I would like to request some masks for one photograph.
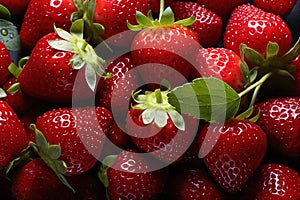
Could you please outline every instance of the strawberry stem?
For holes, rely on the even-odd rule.
[[[161,21],[162,16],[164,12],[164,0],[160,0],[160,6],[159,17],[159,21]]]
[[[155,90],[156,102],[159,104],[163,103],[162,95],[160,89],[157,89]]]

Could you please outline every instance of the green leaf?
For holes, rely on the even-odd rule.
[[[48,154],[51,159],[56,160],[60,157],[61,153],[61,147],[58,145],[50,145],[48,150]]]
[[[194,24],[196,20],[195,20],[194,16],[191,16],[191,17],[177,21],[174,23],[175,25],[190,26]]]
[[[223,121],[234,117],[239,109],[241,99],[234,89],[227,84],[220,80],[215,78],[199,78],[190,83],[185,84],[174,89],[168,94],[169,99],[169,103],[182,113],[188,114],[195,117],[199,119],[203,119],[207,121]]]
[[[20,84],[21,83],[17,82],[13,84],[7,89],[7,92],[13,95],[14,94],[20,90]]]
[[[18,78],[22,70],[23,69],[17,66],[13,63],[11,63],[8,67],[9,72],[16,78]]]
[[[281,62],[286,64],[291,62],[297,58],[297,57],[300,53],[300,36],[292,48],[280,58]]]
[[[244,54],[247,60],[253,64],[259,66],[265,61],[265,60],[260,53],[253,49],[248,47],[246,47],[242,50],[244,50]]]
[[[1,88],[0,89],[0,98],[3,98],[7,96],[6,92]]]
[[[279,45],[275,42],[269,42],[267,46],[266,53],[266,59],[268,60],[277,56],[279,51]]]
[[[250,72],[250,77],[249,75],[250,79],[250,83],[253,83],[256,79],[258,75],[258,67],[255,67],[251,69]]]
[[[117,155],[112,155],[105,157],[103,161],[102,160],[102,164],[99,171],[98,172],[98,177],[99,179],[103,184],[107,189],[109,182],[108,184],[107,170],[110,166],[111,167],[116,160],[117,159]]]
[[[235,117],[236,119],[240,119],[241,120],[249,118],[253,113],[254,109],[254,108],[252,105],[251,107],[247,109],[247,110]]]
[[[246,85],[250,83],[250,74],[248,66],[243,62],[240,62],[240,68],[243,76],[246,82]]]
[[[102,25],[98,23],[93,23],[93,25],[97,31],[99,35],[103,34],[105,30],[105,27]]]
[[[137,23],[143,27],[148,27],[153,25],[151,20],[141,12],[140,11],[136,11],[136,19]]]
[[[79,19],[75,21],[74,21],[71,26],[70,31],[73,35],[75,35],[80,38],[83,38],[84,26],[84,21],[83,19]]]
[[[160,21],[161,25],[170,25],[174,24],[175,18],[174,19],[174,14],[171,8],[169,7],[165,9],[161,17]]]
[[[41,132],[41,131],[38,130],[34,124],[31,124],[30,127],[35,133],[36,135],[36,145],[40,151],[44,154],[48,154],[49,144],[44,136]]]

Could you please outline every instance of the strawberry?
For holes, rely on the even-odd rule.
[[[134,25],[128,24],[129,29],[139,31],[132,42],[131,49],[131,53],[134,64],[138,67],[138,71],[142,78],[146,84],[152,83],[151,89],[154,89],[153,84],[160,84],[163,80],[167,79],[171,87],[174,87],[185,82],[194,63],[195,56],[194,52],[199,49],[199,45],[197,36],[190,28],[186,27],[191,25],[196,21],[192,17],[175,22],[174,21],[174,16],[173,12],[169,7],[163,12],[161,11],[158,19],[154,20],[150,14],[147,17],[140,12],[137,12],[137,17],[138,25]],[[162,2],[161,7],[164,7]]]
[[[28,60],[18,78],[22,91],[31,96],[39,99],[57,103],[72,103],[72,97],[77,100],[88,99],[99,89],[103,80],[97,85],[99,78],[98,74],[99,74],[105,71],[101,68],[104,62],[102,59],[97,56],[94,50],[86,41],[74,34],[71,34],[61,29],[57,28],[55,33],[50,33],[40,39],[32,51]]]
[[[107,193],[110,200],[125,199],[142,199],[144,200],[157,199],[164,189],[167,180],[168,174],[168,170],[165,168],[154,171],[149,171],[151,165],[148,160],[136,151],[131,150],[129,151],[123,151],[116,156],[107,158],[112,159],[110,166],[102,165],[102,169],[100,178],[103,182],[107,189]],[[103,176],[103,171],[104,173],[106,169],[106,176]]]
[[[245,194],[241,198],[246,200],[255,199],[260,200],[271,199],[278,200],[295,199],[300,199],[300,175],[293,169],[283,165],[273,163],[271,164],[267,164],[263,165],[256,171],[254,175],[249,181],[246,185],[244,190]]]
[[[283,97],[281,98],[276,98],[268,99],[255,105],[255,108],[261,112],[261,115],[257,123],[265,132],[267,136],[268,140],[268,144],[277,151],[287,157],[300,157],[300,144],[299,140],[300,136],[300,98],[296,97]]]
[[[224,189],[229,192],[234,193],[240,191],[244,186],[247,181],[261,163],[266,152],[267,144],[266,136],[263,130],[256,124],[247,120],[231,119],[221,123],[211,123],[205,126],[200,133],[199,141],[200,147],[200,151],[199,155],[203,158],[205,164],[208,170],[216,182]]]
[[[110,43],[108,44],[119,46],[126,46],[130,45],[133,38],[135,34],[134,32],[128,33],[130,32],[124,33],[122,32],[128,31],[127,24],[126,26],[126,21],[129,21],[131,23],[136,23],[136,11],[138,10],[147,15],[149,8],[148,0],[138,0],[134,1],[130,0],[96,0],[96,4],[95,9],[93,20],[97,23],[103,25],[105,30],[101,37]],[[113,37],[112,39],[106,40],[111,37]]]
[[[133,142],[139,149],[152,155],[162,161],[170,164],[179,161],[184,153],[192,143],[197,130],[197,120],[188,116],[182,116],[176,111],[174,107],[167,102],[167,91],[161,91],[158,89],[154,92],[146,92],[145,95],[138,95],[136,99],[137,105],[133,106],[129,111],[126,120],[126,126],[128,134],[131,136]]]
[[[7,102],[0,100],[0,123],[1,129],[0,131],[1,135],[0,140],[0,155],[1,159],[0,166],[1,174],[3,169],[7,166],[9,162],[13,159],[28,145],[29,141],[29,140],[23,127],[18,117],[11,107],[9,106]]]
[[[1,4],[7,8],[13,15],[19,15],[24,13],[30,0],[17,1],[11,0],[1,0],[0,3]]]
[[[109,73],[114,74],[114,77],[106,80],[102,85],[101,89],[97,92],[96,97],[95,103],[99,106],[103,106],[112,111],[115,117],[122,119],[121,116],[126,116],[130,104],[131,94],[136,88],[139,84],[139,80],[137,74],[135,73],[134,66],[132,62],[131,54],[126,54],[117,58],[109,60],[107,62],[106,72]]]
[[[226,21],[230,15],[231,13],[237,6],[247,2],[247,0],[227,0],[220,2],[221,1],[211,0],[196,0],[197,3],[201,5],[203,5],[220,16],[222,19],[222,20]]]
[[[266,49],[269,42],[274,42],[278,43],[279,47],[279,51],[278,56],[282,55],[289,50],[292,40],[291,32],[289,28],[282,18],[274,14],[266,12],[260,9],[253,5],[249,4],[244,4],[237,7],[232,13],[228,21],[224,35],[224,47],[231,49],[239,55],[240,53],[240,44],[244,44],[260,53],[264,57],[266,54]]]
[[[200,45],[204,47],[211,47],[217,45],[221,37],[222,25],[222,20],[219,16],[208,9],[207,8],[200,5],[195,2],[174,2],[171,6],[172,9],[174,13],[175,19],[176,20],[180,20],[189,17],[193,15],[195,19],[195,23],[191,26],[191,29],[197,34]]]
[[[7,80],[10,74],[8,68],[8,67],[12,62],[12,60],[9,51],[5,45],[1,42],[0,43],[0,85],[2,86]]]
[[[36,158],[31,161],[22,167],[17,170],[14,174],[12,178],[12,184],[11,188],[14,199],[32,200],[53,199],[63,199],[62,195],[63,196],[69,189],[61,183],[52,170],[44,163],[42,159]]]
[[[23,20],[21,27],[20,34],[20,39],[23,46],[24,47],[31,50],[35,45],[38,41],[41,38],[49,33],[53,32],[53,24],[65,30],[69,30],[71,25],[71,14],[77,10],[76,6],[75,6],[74,2],[78,3],[78,1],[70,0],[33,0],[29,2],[29,3],[25,14]]]
[[[229,85],[238,92],[242,91],[245,80],[242,73],[240,65],[242,62],[241,58],[234,52],[232,50],[224,48],[203,48],[198,51],[196,62],[197,62],[197,66],[193,69],[190,75],[190,79],[192,80],[196,78],[203,77],[207,78],[214,77],[220,79]]]
[[[36,121],[36,129],[41,132],[42,132],[48,142],[52,144],[59,144],[61,148],[61,154],[60,159],[66,162],[68,168],[67,171],[68,174],[80,174],[90,169],[96,164],[97,160],[101,153],[105,138],[105,136],[112,120],[112,116],[109,110],[102,107],[81,107],[79,108],[60,108],[51,110],[38,117]]]
[[[269,1],[263,0],[254,0],[253,2],[255,6],[256,6],[268,12],[270,12],[280,16],[285,17],[290,13],[292,9],[295,5],[297,1],[298,0],[288,0],[290,1],[282,0],[267,0]]]
[[[218,200],[225,199],[225,193],[213,180],[205,170],[201,169],[191,169],[176,173],[175,175],[170,178],[169,184],[167,189],[169,194],[168,198],[175,200],[193,200],[210,199],[214,199]]]

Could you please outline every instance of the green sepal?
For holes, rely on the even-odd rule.
[[[261,111],[257,111],[259,112],[253,117],[249,119],[247,119],[251,122],[256,123],[258,119],[259,119],[261,115]]]
[[[0,5],[0,18],[3,19],[10,20],[11,18],[11,14],[9,10],[4,6],[1,4]]]
[[[246,46],[243,49],[245,57],[246,57],[247,61],[248,61],[255,65],[256,66],[260,66],[264,61],[265,63],[265,60],[261,54],[255,50]]]
[[[52,169],[61,182],[75,193],[75,191],[72,187],[68,182],[64,176],[67,172],[67,166],[65,162],[61,160],[56,159],[59,158],[61,154],[61,150],[60,145],[54,144],[50,144],[46,139],[40,130],[38,130],[34,124],[31,124],[30,127],[35,133],[36,135],[36,143],[32,142],[29,142],[29,146],[33,148],[34,152],[39,155],[40,158],[46,163],[48,167]]]
[[[21,83],[17,82],[13,84],[7,89],[7,92],[11,94],[12,95],[16,93],[20,90],[20,84]]]
[[[277,57],[279,50],[279,45],[277,43],[273,42],[269,42],[266,49],[266,59],[269,60],[275,57]]]
[[[75,21],[74,21],[71,26],[70,31],[73,35],[75,35],[80,38],[83,38],[84,26],[84,21],[83,19],[79,19]]]
[[[1,88],[0,89],[0,98],[5,98],[7,95],[5,91]]]
[[[292,48],[287,52],[280,58],[280,62],[286,64],[284,63],[289,63],[296,59],[297,57],[300,53],[300,36]]]
[[[13,63],[11,63],[8,67],[9,72],[16,78],[18,78],[21,72],[22,72],[22,68],[21,68],[17,66]]]
[[[186,27],[193,25],[195,22],[196,21],[194,16],[190,16],[189,18],[183,19],[175,22],[174,24],[177,25],[188,26]]]
[[[161,17],[160,22],[163,25],[170,25],[174,24],[175,20],[174,14],[171,8],[169,7],[167,7],[164,11]]]
[[[218,79],[214,78],[198,78],[189,83],[183,85],[175,88],[168,94],[169,99],[169,103],[182,113],[190,115],[199,119],[202,119],[210,122],[219,121],[223,121],[234,117],[238,111],[240,106],[241,99],[234,89],[224,82]]]
[[[109,184],[107,174],[107,169],[111,167],[115,162],[117,157],[117,155],[109,155],[111,156],[106,156],[102,162],[101,166],[97,174],[100,181],[101,181],[105,188],[107,188]]]
[[[252,115],[254,111],[254,107],[252,106],[250,107],[245,111],[241,113],[237,116],[234,118],[241,120],[247,119]]]
[[[71,14],[71,18],[70,19],[71,21],[75,21],[83,17],[84,8],[83,5],[83,1],[81,0],[74,0],[74,4],[77,9],[77,11],[76,11]],[[86,1],[88,0],[84,0]]]

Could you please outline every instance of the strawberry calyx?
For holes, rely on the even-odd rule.
[[[70,61],[73,69],[78,70],[85,68],[85,78],[89,87],[93,92],[96,89],[97,75],[104,78],[110,78],[114,75],[110,74],[106,74],[104,68],[105,60],[98,56],[93,48],[87,41],[83,39],[83,34],[79,33],[70,33],[59,28],[54,27],[55,31],[63,40],[54,40],[48,41],[49,45],[53,48],[62,51],[73,52],[74,54]]]
[[[133,94],[133,98],[137,103],[138,104],[133,106],[134,109],[143,110],[142,115],[142,117],[143,123],[147,125],[153,122],[160,128],[162,128],[167,125],[167,121],[169,117],[176,127],[180,130],[185,130],[185,125],[184,120],[180,113],[176,110],[176,108],[169,103],[168,99],[168,95],[169,91],[161,91],[160,89],[156,89],[154,92],[146,91],[145,94],[139,94],[140,91],[137,92]]]
[[[175,21],[174,13],[170,7],[167,7],[164,11],[164,0],[160,0],[160,10],[158,19],[155,19],[154,20],[151,9],[148,13],[146,17],[142,12],[138,11],[136,13],[136,20],[138,24],[139,25],[134,25],[130,24],[127,20],[127,26],[130,30],[137,31],[138,31],[145,28],[161,26],[163,27],[176,25],[187,26],[191,26],[195,21],[194,16],[192,16],[188,18],[177,21]]]
[[[31,124],[30,127],[35,133],[36,135],[36,143],[30,141],[28,146],[32,148],[35,153],[46,163],[48,167],[52,169],[61,182],[75,193],[75,191],[72,187],[68,182],[64,176],[67,172],[67,166],[65,162],[61,160],[58,160],[61,155],[61,149],[60,145],[56,144],[50,144],[46,139],[42,133],[42,132],[38,130],[34,124]]]

